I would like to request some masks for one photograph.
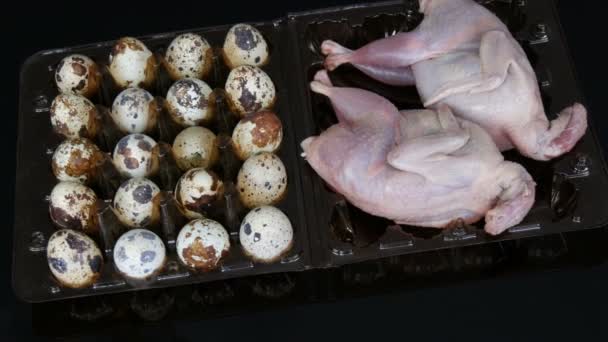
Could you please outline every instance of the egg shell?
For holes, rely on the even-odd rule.
[[[59,134],[67,138],[76,138],[80,137],[93,138],[98,130],[97,110],[91,101],[82,96],[70,94],[60,94],[53,100],[50,111],[50,120],[54,131]]]
[[[175,194],[176,199],[185,215],[189,218],[202,218],[203,216],[200,212],[206,207],[218,199],[223,193],[223,183],[216,174],[203,168],[195,168],[189,170],[183,174],[176,185]]]
[[[232,135],[232,143],[236,154],[242,161],[255,154],[263,152],[276,152],[281,145],[283,134],[282,125],[280,120],[272,111],[261,111],[256,113],[246,115],[236,126]]]
[[[189,77],[194,78],[205,78],[211,70],[213,54],[211,46],[204,38],[197,34],[191,33],[184,33],[175,37],[167,48],[163,62],[168,73],[172,80],[176,80]]]
[[[55,72],[55,81],[58,89],[61,93],[68,94],[83,95],[81,96],[90,97],[96,93],[99,87],[100,79],[100,74],[96,63],[90,58],[84,55],[78,54],[75,54],[64,57],[59,63]]]
[[[230,246],[230,241],[228,233],[221,224],[213,220],[207,219],[197,219],[190,222],[183,227],[178,235],[176,243],[176,248],[180,261],[187,267],[203,271],[209,271],[217,268],[219,261],[229,252]]]
[[[172,146],[173,153],[175,157],[178,167],[183,171],[198,167],[209,168],[213,166],[217,161],[219,157],[219,153],[215,134],[207,128],[198,126],[183,129],[176,137]]]
[[[225,62],[231,69],[242,65],[263,66],[268,62],[269,52],[269,47],[262,34],[253,26],[246,24],[235,24],[228,32],[225,39],[223,47],[223,54]]]
[[[243,164],[237,176],[237,187],[241,201],[246,207],[250,208],[263,205],[269,205],[276,204],[284,198],[287,188],[287,176],[285,167],[282,161],[274,154],[265,152],[253,156],[247,159]]]
[[[47,261],[52,274],[61,285],[72,288],[81,288],[91,286],[100,276],[101,270],[103,266],[103,258],[100,250],[92,239],[84,234],[78,231],[67,229],[64,229],[54,232],[49,239],[47,246]]]
[[[225,86],[228,102],[231,110],[242,116],[248,113],[256,112],[265,109],[271,109],[275,102],[276,96],[276,92],[275,87],[270,77],[261,69],[257,67],[244,65],[232,69],[228,76]]]
[[[158,117],[158,110],[156,101],[152,95],[146,90],[139,88],[128,88],[119,93],[115,99],[112,106],[111,116],[113,120],[119,128],[121,130],[128,133],[143,133],[152,130],[156,124]]]
[[[76,182],[64,181],[56,184],[51,193],[50,198],[49,210],[51,218],[58,227],[72,229],[82,231],[88,234],[95,233],[98,229],[96,214],[97,204],[96,206],[97,198],[95,192],[86,186]]]
[[[194,126],[209,123],[213,117],[213,110],[209,103],[212,90],[206,83],[198,79],[190,78],[187,78],[176,81],[167,92],[166,101],[167,110],[174,121],[183,126]]]
[[[145,178],[131,178],[121,184],[116,193],[114,199],[114,210],[117,216],[122,223],[129,227],[135,228],[155,224],[160,217],[158,195],[161,191],[156,184]]]
[[[149,87],[155,81],[158,64],[152,52],[146,47],[144,43],[137,39],[132,37],[123,37],[118,40],[113,48],[109,58],[110,63],[109,70],[116,84],[121,88],[138,87]]]
[[[271,206],[261,206],[250,211],[243,220],[240,227],[239,237],[244,253],[257,262],[270,263],[278,260],[290,250],[293,244],[293,229],[289,219],[281,210]]]
[[[166,250],[163,242],[157,234],[145,229],[133,229],[124,233],[117,241],[114,247],[113,254],[114,263],[118,271],[126,277],[133,279],[140,280],[148,279],[158,273],[164,266],[166,259]]]
[[[124,176],[129,178],[140,177],[147,177],[153,175],[158,171],[159,167],[158,152],[154,149],[157,145],[156,141],[147,135],[137,133],[126,136],[120,139],[115,148],[113,154],[113,162],[118,171]]]
[[[67,139],[57,147],[52,158],[52,166],[53,172],[57,179],[61,181],[74,181],[82,183],[87,183],[91,181],[94,175],[95,170],[102,157],[102,153],[96,145],[86,138]]]

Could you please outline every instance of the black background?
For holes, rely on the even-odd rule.
[[[464,282],[400,293],[322,304],[312,304],[228,318],[200,321],[192,320],[166,321],[161,324],[115,329],[109,326],[102,330],[89,331],[91,340],[95,335],[128,337],[135,336],[165,340],[254,339],[269,338],[273,340],[356,339],[376,340],[388,335],[401,340],[423,339],[523,340],[608,340],[608,264],[590,268],[547,271],[529,274]],[[82,1],[70,4],[47,1],[45,5],[23,2],[6,5],[2,10],[3,44],[1,49],[2,63],[2,105],[0,114],[6,153],[2,159],[8,180],[14,179],[14,161],[18,83],[18,72],[24,59],[39,50],[110,40],[126,35],[132,36],[245,21],[260,21],[278,18],[289,12],[352,3],[357,0],[314,0],[276,3],[261,1],[165,1],[154,4],[150,1],[139,4],[127,0],[113,4],[102,1]],[[606,90],[604,72],[606,20],[601,1],[557,0],[559,13],[589,112],[593,116],[604,150],[608,145],[608,123],[602,98]],[[14,296],[10,284],[11,237],[14,189],[12,181],[7,180],[8,192],[4,226],[5,233],[0,250],[2,256],[0,316],[0,334],[10,340],[32,337],[31,305],[19,302]]]

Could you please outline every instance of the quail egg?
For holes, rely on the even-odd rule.
[[[211,69],[213,53],[211,47],[205,38],[193,33],[187,33],[176,36],[168,47],[164,59],[164,64],[172,80],[176,80],[189,77],[194,78],[205,78]]]
[[[56,178],[61,181],[74,181],[82,183],[87,183],[91,181],[94,175],[96,168],[103,156],[98,147],[89,140],[85,138],[67,139],[57,147],[52,158],[52,166],[53,172]]]
[[[125,225],[133,228],[151,225],[157,222],[160,216],[159,201],[157,200],[160,190],[156,184],[145,178],[131,178],[121,184],[116,193],[113,202],[115,212],[119,220]]]
[[[198,126],[194,126],[185,129],[178,134],[175,139],[172,148],[178,167],[184,171],[195,167],[210,168],[217,162],[219,155],[215,134],[207,128]]]
[[[232,110],[242,116],[248,113],[255,112],[264,109],[270,109],[274,104],[276,96],[275,86],[270,78],[264,71],[257,67],[244,65],[234,68],[229,74],[225,86],[228,102]]]
[[[98,68],[95,62],[90,58],[86,56],[78,54],[73,54],[62,59],[58,65],[55,74],[55,78],[56,84],[60,92],[66,94],[70,94],[81,95],[86,97],[90,97],[97,92],[100,81],[100,76]]]
[[[236,126],[232,135],[232,143],[236,154],[242,161],[255,154],[262,152],[276,152],[280,146],[283,134],[281,121],[272,111],[261,111],[254,114],[247,114]]]
[[[81,183],[68,181],[62,181],[55,185],[50,196],[50,201],[49,210],[51,218],[56,225],[61,228],[67,228],[82,231],[88,234],[95,233],[98,229],[96,214],[97,205],[96,207],[97,198],[94,191]]]
[[[159,165],[158,155],[154,149],[158,143],[148,136],[143,134],[135,133],[126,136],[120,139],[115,148],[113,154],[113,162],[116,168],[123,176],[131,178],[138,177],[147,177],[153,175],[158,171]]]
[[[284,197],[287,187],[287,176],[284,164],[277,156],[271,153],[263,152],[247,159],[242,166],[237,177],[237,187],[241,201],[246,207],[250,208],[263,205],[269,205],[277,203]]]
[[[76,138],[81,137],[90,138],[94,138],[99,127],[97,110],[93,103],[86,98],[82,96],[70,94],[60,94],[53,100],[50,111],[50,118],[52,126],[55,132],[67,138]]]
[[[187,78],[176,81],[168,91],[166,98],[166,103],[167,109],[173,120],[183,126],[194,126],[209,122],[212,118],[213,112],[209,104],[210,97],[212,90],[206,83],[198,79],[192,78]]]
[[[121,131],[132,133],[141,133],[149,131],[156,125],[158,114],[157,103],[153,96],[146,90],[138,88],[128,88],[119,93],[112,104],[111,117]]]
[[[54,277],[58,280],[61,285],[72,288],[80,288],[91,286],[100,276],[101,269],[103,265],[103,258],[100,250],[92,239],[83,233],[78,231],[67,229],[62,229],[53,233],[49,239],[47,246],[47,259],[49,267]]]
[[[178,183],[175,190],[175,197],[185,215],[189,218],[202,218],[203,216],[200,212],[207,206],[219,198],[223,193],[223,182],[212,171],[207,171],[203,168],[195,168],[189,170],[183,174]]]
[[[118,239],[114,247],[113,254],[114,263],[119,272],[129,279],[134,280],[146,280],[159,272],[164,266],[166,259],[166,253],[165,246],[160,237],[151,231],[144,229],[134,229],[126,232]]]
[[[281,210],[271,206],[261,206],[250,211],[243,220],[240,227],[239,236],[240,242],[245,253],[257,262],[267,263],[274,262],[290,250],[293,244],[293,229],[289,219]]]
[[[110,64],[109,70],[116,84],[121,88],[138,87],[148,87],[155,81],[158,64],[154,56],[144,43],[137,39],[132,37],[123,37],[116,42],[109,57]]]
[[[178,235],[176,242],[176,248],[180,261],[189,268],[205,271],[209,271],[217,268],[219,261],[229,252],[230,246],[230,242],[229,235],[221,224],[213,220],[207,219],[195,219],[184,226]]]
[[[228,32],[223,45],[223,53],[226,64],[231,68],[237,67],[243,65],[261,66],[267,64],[269,52],[269,47],[261,33],[253,26],[246,24],[235,24]]]

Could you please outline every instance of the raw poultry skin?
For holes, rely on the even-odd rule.
[[[448,104],[457,116],[474,122],[485,128],[501,150],[516,148],[524,155],[537,160],[548,160],[571,150],[587,129],[587,113],[584,107],[577,103],[562,110],[557,119],[549,122],[545,114],[535,73],[521,47],[498,18],[482,6],[471,0],[420,0],[420,10],[425,16],[419,27],[412,31],[373,42],[355,51],[349,50],[332,41],[322,42],[322,52],[326,55],[325,66],[329,71],[345,63],[350,63],[374,79],[393,85],[416,85],[426,108],[437,108],[440,103]]]
[[[534,203],[535,184],[525,169],[517,164],[505,161],[489,135],[479,126],[471,122],[455,118],[447,105],[441,105],[435,110],[415,110],[399,112],[392,103],[378,95],[361,89],[332,87],[326,72],[321,70],[310,85],[312,90],[329,97],[339,122],[319,135],[305,139],[301,145],[308,163],[328,184],[353,204],[366,212],[391,219],[400,224],[442,228],[459,218],[470,224],[485,216],[487,232],[495,235],[520,222]]]

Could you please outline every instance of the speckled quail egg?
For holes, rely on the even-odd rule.
[[[96,206],[97,198],[95,192],[91,189],[81,183],[68,181],[62,181],[55,185],[51,193],[50,198],[49,210],[51,218],[56,225],[61,228],[67,228],[82,231],[89,234],[96,232],[98,229],[96,214],[97,204]]]
[[[118,239],[114,247],[113,254],[114,263],[119,272],[129,279],[134,280],[146,280],[158,273],[164,266],[166,259],[166,252],[164,243],[158,235],[146,229],[134,229],[126,232]]]
[[[173,120],[183,126],[194,126],[208,123],[213,118],[213,111],[209,103],[210,97],[212,90],[206,83],[198,79],[192,78],[187,78],[176,81],[168,91],[166,98],[166,103],[167,109]]]
[[[155,81],[158,65],[154,56],[144,43],[137,39],[132,37],[123,37],[118,40],[113,48],[109,58],[110,63],[109,68],[111,74],[116,84],[121,88],[136,87],[148,87]]]
[[[81,95],[86,97],[90,97],[98,91],[100,80],[100,74],[96,63],[89,57],[79,54],[74,54],[65,57],[58,64],[55,74],[55,78],[56,84],[60,92],[66,94],[70,94]]]
[[[165,54],[164,63],[170,77],[174,80],[190,77],[195,78],[205,78],[211,69],[213,53],[211,47],[206,39],[197,34],[191,33],[185,33],[175,37],[168,47]]]
[[[86,138],[77,138],[75,139],[68,139],[61,143],[56,149],[52,158],[52,166],[53,172],[57,179],[61,181],[74,181],[82,183],[87,183],[91,181],[94,175],[97,166],[103,157],[102,153],[96,145]]]
[[[276,96],[275,86],[269,76],[262,70],[254,66],[239,66],[230,72],[225,85],[228,102],[232,110],[242,116],[248,113],[255,112],[264,109],[270,109],[274,104]]]
[[[113,162],[116,168],[123,176],[131,178],[136,177],[147,177],[153,175],[158,171],[159,165],[158,154],[154,149],[157,145],[156,141],[147,135],[137,133],[126,136],[120,139],[115,148],[113,154]]]
[[[229,235],[221,224],[213,220],[207,219],[195,219],[184,226],[178,235],[176,242],[176,248],[180,261],[189,268],[205,271],[209,271],[215,269],[218,265],[219,261],[229,252],[230,246],[230,242]]]
[[[158,196],[160,190],[156,184],[145,178],[131,178],[120,185],[115,195],[113,204],[115,212],[119,220],[125,225],[129,227],[141,227],[153,224],[157,222],[160,216]]]
[[[149,131],[156,125],[158,114],[158,110],[156,101],[152,95],[146,90],[138,88],[130,88],[122,91],[115,99],[112,106],[111,117],[116,124],[122,131],[130,133],[141,133]]]
[[[103,265],[103,258],[100,250],[92,239],[83,233],[78,231],[67,229],[64,229],[54,232],[49,239],[47,246],[47,259],[49,267],[54,277],[58,280],[61,285],[72,288],[80,288],[91,286],[100,276],[101,269]]]
[[[225,63],[231,68],[237,67],[243,65],[261,66],[267,63],[269,54],[269,47],[261,33],[253,26],[246,24],[235,24],[228,32],[223,45],[223,52]]]
[[[204,217],[200,212],[207,206],[219,198],[223,193],[223,183],[216,174],[203,168],[193,168],[184,173],[176,185],[175,194],[176,199],[185,215],[191,219]]]
[[[82,137],[91,138],[95,137],[99,127],[99,123],[97,110],[93,103],[86,98],[82,96],[70,94],[60,94],[53,100],[50,111],[50,121],[55,132],[67,138],[73,138]]]
[[[246,207],[250,208],[263,205],[269,205],[277,203],[284,197],[287,187],[287,176],[285,167],[282,161],[275,155],[271,153],[263,152],[247,159],[242,166],[237,177],[237,186],[241,201]]]
[[[172,148],[178,167],[184,171],[197,167],[207,168],[211,167],[217,162],[219,155],[215,134],[207,128],[198,126],[194,126],[185,129],[178,134],[175,139]]]
[[[291,249],[293,242],[293,229],[289,219],[281,210],[271,206],[261,206],[250,211],[243,220],[240,227],[239,238],[244,252],[254,260],[258,262],[269,263],[277,260]]]
[[[246,115],[236,126],[232,135],[232,143],[236,154],[242,161],[255,154],[262,152],[274,152],[278,150],[282,141],[283,134],[281,121],[272,111],[261,111],[256,113]]]

